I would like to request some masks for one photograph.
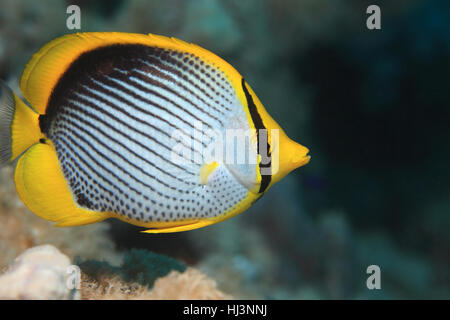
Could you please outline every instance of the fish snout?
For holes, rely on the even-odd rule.
[[[280,138],[279,149],[279,153],[275,157],[279,159],[272,158],[272,165],[273,174],[272,179],[274,183],[279,181],[288,174],[292,171],[299,167],[306,165],[310,161],[311,157],[308,153],[309,153],[309,149],[306,147],[286,137]]]
[[[309,149],[297,143],[297,147],[295,148],[291,158],[292,166],[293,164],[294,169],[305,165],[310,162],[311,156],[307,154],[309,153]]]

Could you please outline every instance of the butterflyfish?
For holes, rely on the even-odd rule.
[[[267,112],[250,86],[232,66],[213,53],[196,45],[166,36],[107,32],[103,33],[80,33],[62,36],[44,45],[28,62],[20,80],[20,88],[26,103],[1,81],[0,88],[0,167],[10,163],[15,166],[14,177],[17,192],[23,202],[33,213],[62,227],[83,225],[114,218],[145,228],[148,233],[175,232],[195,229],[222,221],[245,211],[273,185],[293,170],[309,162],[308,149],[290,139]],[[235,138],[230,150],[238,150],[232,159],[211,156],[226,148],[219,148],[210,155],[202,151],[219,141],[219,136],[229,132],[246,132],[245,149],[239,149]],[[246,152],[244,162],[233,161]]]

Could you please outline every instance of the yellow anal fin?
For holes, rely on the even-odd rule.
[[[209,220],[205,219],[188,224],[169,227],[161,228],[150,229],[142,231],[144,233],[154,233],[152,234],[161,233],[170,233],[186,231],[192,230],[204,227],[215,223],[215,221],[213,220]]]
[[[27,207],[34,213],[42,218],[56,223],[55,226],[65,227],[83,225],[97,222],[110,217],[110,214],[88,210],[78,207],[74,201],[72,194],[66,181],[61,171],[55,150],[51,142],[46,143],[37,143],[27,150],[18,160],[15,171],[15,180],[17,192]]]

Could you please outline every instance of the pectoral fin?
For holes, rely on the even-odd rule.
[[[213,162],[203,164],[201,168],[200,169],[200,180],[203,185],[206,185],[208,180],[208,178],[213,171],[219,166],[219,163],[215,161]]]

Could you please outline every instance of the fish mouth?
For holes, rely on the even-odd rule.
[[[293,156],[291,161],[293,162],[295,167],[297,168],[305,165],[310,162],[311,157],[309,154],[309,149],[303,146],[301,146],[301,149],[297,151],[297,153]]]
[[[311,157],[312,156],[308,155],[308,151],[297,163],[299,168],[300,167],[303,166],[309,163],[311,158]]]

